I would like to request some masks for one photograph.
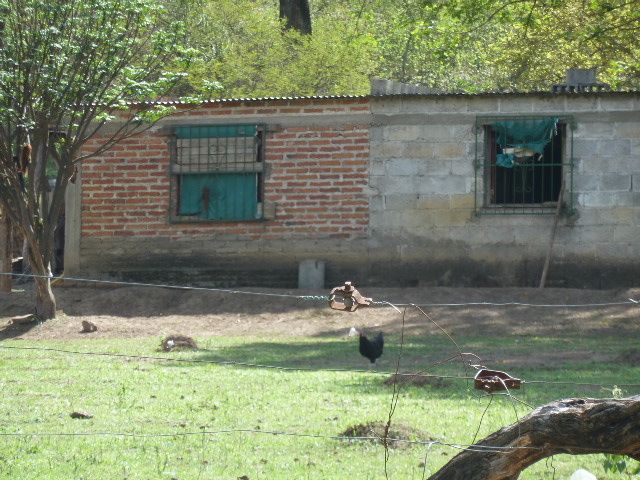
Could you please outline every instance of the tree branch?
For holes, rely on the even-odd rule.
[[[640,395],[626,399],[565,399],[539,407],[519,422],[499,430],[458,455],[428,480],[516,480],[521,471],[540,460],[558,454],[577,455],[599,453],[627,455],[640,460]]]

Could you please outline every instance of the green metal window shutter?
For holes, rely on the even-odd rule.
[[[251,137],[257,135],[257,125],[253,124],[239,125],[198,126],[182,126],[176,127],[175,131],[177,138],[182,139],[209,138],[243,137]]]
[[[179,215],[191,215],[210,220],[240,220],[255,219],[257,214],[257,176],[255,173],[197,174],[185,174],[180,177],[180,188]]]

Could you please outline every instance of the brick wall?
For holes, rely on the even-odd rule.
[[[163,122],[206,124],[211,118],[211,124],[258,123],[266,124],[265,159],[267,171],[264,184],[264,204],[275,205],[275,216],[265,221],[170,224],[168,220],[170,196],[169,159],[166,132],[159,127],[122,142],[103,154],[82,163],[82,238],[113,237],[133,237],[137,239],[153,237],[194,238],[215,234],[217,238],[255,239],[270,240],[296,237],[350,239],[366,236],[368,223],[368,198],[367,194],[369,146],[368,127],[364,118],[369,111],[368,99],[343,99],[290,100],[263,102],[223,102],[181,112]],[[87,145],[87,149],[95,148],[101,140],[97,139]]]

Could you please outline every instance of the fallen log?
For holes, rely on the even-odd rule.
[[[516,480],[522,470],[542,459],[558,454],[582,455],[596,453],[622,454],[640,461],[640,395],[625,399],[565,399],[541,406],[517,423],[495,432],[453,458],[441,469],[429,478],[430,480]]]

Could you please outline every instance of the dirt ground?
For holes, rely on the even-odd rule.
[[[50,339],[109,338],[129,338],[181,334],[195,337],[222,336],[302,337],[345,335],[351,326],[379,328],[389,333],[398,332],[402,324],[402,314],[388,306],[375,306],[348,313],[331,310],[326,302],[275,296],[280,295],[326,295],[328,291],[241,289],[248,292],[276,294],[271,296],[151,287],[87,288],[64,286],[54,288],[59,310],[58,319],[40,323],[17,324],[11,318],[32,313],[34,303],[31,286],[15,285],[12,294],[0,294],[0,338]],[[640,306],[629,302],[630,298],[640,300],[640,288],[621,290],[597,290],[510,288],[362,288],[361,292],[374,300],[418,304],[483,302],[517,302],[541,304],[571,304],[628,302],[624,305],[596,306],[574,308],[476,305],[472,306],[425,306],[424,311],[451,334],[480,335],[539,335],[562,336],[567,333],[579,336],[609,334],[638,336],[640,332]],[[434,324],[415,308],[409,307],[406,313],[406,333],[416,335],[436,331]],[[98,325],[98,331],[90,334],[80,334],[82,319]]]

